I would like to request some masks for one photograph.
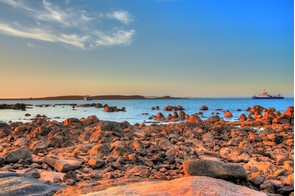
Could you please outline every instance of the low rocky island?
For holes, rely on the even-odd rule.
[[[137,124],[131,125],[126,121],[120,122],[102,121],[93,115],[83,119],[69,118],[61,122],[47,119],[46,116],[39,116],[30,122],[20,122],[0,123],[0,195],[137,195],[266,195],[294,195],[294,107],[288,107],[285,112],[281,113],[272,108],[265,109],[257,105],[247,109],[248,115],[241,115],[238,121],[228,122],[215,115],[203,121],[197,114],[190,115],[185,114],[180,106],[166,107],[170,111],[174,111],[174,115],[165,117],[159,114],[155,117],[166,123]],[[173,119],[185,120],[177,123],[169,123]]]

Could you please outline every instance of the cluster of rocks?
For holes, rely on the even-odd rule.
[[[270,125],[274,123],[283,124],[294,123],[294,117],[293,115],[294,111],[294,107],[288,107],[282,115],[280,111],[273,108],[269,108],[267,109],[258,105],[255,105],[251,108],[245,108],[248,113],[247,115],[241,114],[238,118],[239,123],[243,125],[256,126]],[[178,112],[174,110],[173,114],[168,114],[166,117],[160,112],[153,116],[148,118],[164,122],[176,122],[186,120],[189,122],[212,122],[212,119],[222,120],[221,119],[218,112],[216,112],[216,116],[212,116],[206,119],[202,116],[203,112],[200,112],[190,115],[187,114],[183,111]],[[232,118],[233,116],[229,110],[225,110],[223,114],[224,118]],[[199,110],[208,110],[208,106],[202,106]],[[223,110],[221,109],[214,109],[217,110]],[[144,115],[148,115],[145,112]],[[168,107],[171,109],[172,106]]]
[[[80,108],[87,107],[92,107],[99,108],[103,108],[109,106],[107,104],[103,105],[100,103],[93,103],[89,104],[90,103],[86,104],[82,104],[75,106],[78,107],[82,107]]]
[[[164,107],[163,110],[164,111],[175,111],[184,110],[183,106],[179,105],[175,106],[168,105]],[[161,108],[158,106],[154,106],[150,109],[153,110],[158,110]]]
[[[0,104],[0,109],[8,109],[21,110],[25,111],[26,109],[26,104],[21,103],[17,103],[15,104]]]
[[[122,109],[115,107],[117,106],[105,106],[103,110],[103,112],[117,112],[121,111],[125,112],[126,111],[125,107],[120,108]]]
[[[140,124],[130,125],[127,121],[119,122],[102,121],[93,115],[83,119],[69,118],[62,122],[50,121],[45,118],[37,119],[27,123],[17,122],[7,123],[0,123],[0,170],[6,174],[10,172],[21,173],[48,182],[69,186],[58,191],[55,195],[78,195],[104,189],[116,184],[147,180],[156,187],[154,180],[173,180],[173,183],[181,183],[178,178],[193,176],[207,176],[207,178],[185,178],[195,182],[200,180],[206,181],[210,176],[212,184],[215,182],[213,178],[223,179],[223,184],[229,183],[232,193],[240,188],[233,188],[232,183],[252,189],[254,195],[265,195],[261,192],[269,194],[289,195],[293,193],[294,173],[294,107],[288,107],[283,114],[275,114],[271,120],[263,116],[269,116],[270,109],[265,110],[261,118],[253,118],[238,122],[228,122],[221,119],[217,116],[213,116],[203,121],[199,119],[197,115],[190,115],[185,122],[166,124]],[[259,122],[260,127],[264,128],[259,132],[253,128],[253,122]],[[254,106],[248,111],[255,113],[252,109],[258,107]],[[137,193],[141,190],[129,190]]]

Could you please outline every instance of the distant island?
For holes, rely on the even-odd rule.
[[[183,99],[185,98],[167,96],[157,97],[156,96],[152,97],[145,97],[141,95],[99,95],[95,96],[87,96],[91,98],[91,100],[132,100],[151,99]],[[29,98],[0,98],[0,100],[83,100],[85,96],[77,95],[69,95],[67,96],[57,96],[47,97],[35,98],[31,97]]]

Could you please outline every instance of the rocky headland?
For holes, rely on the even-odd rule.
[[[267,109],[257,105],[247,109],[248,114],[241,115],[238,121],[234,122],[225,121],[218,116],[212,116],[204,121],[196,114],[191,115],[185,114],[181,106],[170,106],[165,108],[166,111],[174,111],[173,115],[165,117],[159,112],[154,118],[166,123],[138,124],[132,125],[125,121],[121,122],[102,121],[93,115],[83,119],[69,118],[61,122],[50,120],[41,115],[29,122],[20,122],[0,123],[0,195],[127,195],[252,195],[294,195],[294,107],[288,107],[285,112],[281,113],[272,108]],[[230,116],[230,111],[225,111],[223,116]],[[185,122],[172,123],[180,119]],[[204,106],[204,110],[209,109]]]

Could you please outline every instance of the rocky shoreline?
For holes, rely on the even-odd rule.
[[[37,185],[49,191],[41,195],[102,195],[123,194],[146,195],[150,192],[160,195],[164,193],[172,195],[181,195],[185,193],[192,195],[215,195],[226,190],[231,195],[294,195],[294,107],[288,107],[284,113],[277,112],[274,108],[263,108],[257,105],[246,109],[250,114],[240,116],[239,121],[233,122],[227,122],[215,115],[203,121],[197,114],[191,115],[183,114],[182,108],[178,106],[179,112],[172,109],[178,107],[165,108],[174,112],[173,116],[164,117],[161,113],[153,118],[167,122],[173,122],[174,118],[186,119],[185,122],[162,124],[139,124],[131,125],[127,122],[117,122],[103,121],[92,115],[82,119],[70,118],[62,122],[47,119],[45,115],[26,123],[20,122],[0,123],[0,195],[12,195],[20,190],[11,184],[12,179],[24,183],[29,176],[40,180],[34,181],[29,178],[28,187]],[[24,195],[30,195],[34,190],[23,190]],[[10,178],[10,184],[4,180]],[[224,115],[231,115],[226,111]],[[127,184],[126,188],[119,188]]]

